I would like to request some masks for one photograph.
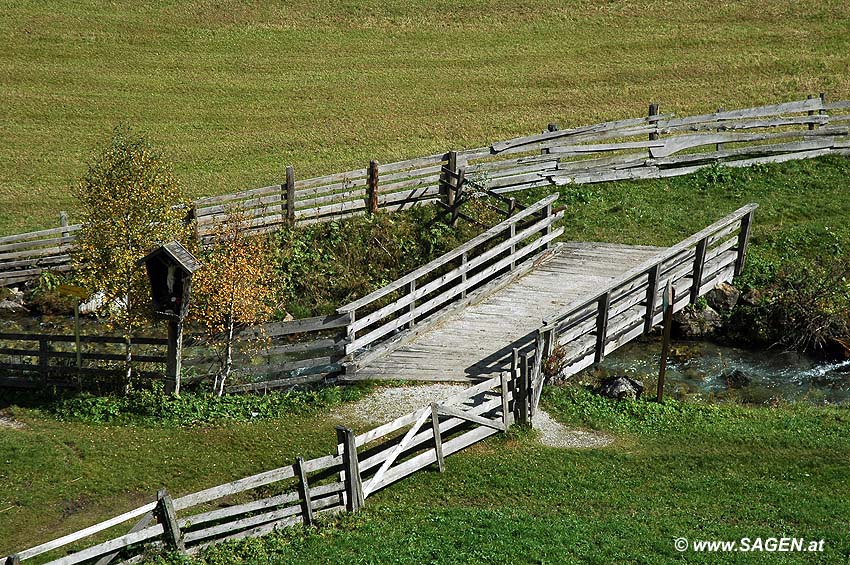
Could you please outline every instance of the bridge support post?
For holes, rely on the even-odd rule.
[[[607,332],[609,312],[610,302],[610,293],[607,292],[600,297],[598,302],[596,340],[595,357],[595,363],[599,363],[604,359],[605,353],[605,348],[607,340]]]
[[[699,297],[699,293],[702,283],[707,245],[707,238],[703,238],[696,245],[695,257],[693,269],[693,278],[690,295],[690,303],[694,305]]]
[[[745,266],[750,230],[754,212],[752,210],[742,218],[737,247],[737,256],[734,269],[734,275],[737,276],[741,274]]]
[[[657,264],[650,269],[648,276],[648,284],[646,298],[646,310],[644,326],[644,334],[648,334],[652,331],[655,312],[657,301],[658,289],[660,270],[660,264]]]

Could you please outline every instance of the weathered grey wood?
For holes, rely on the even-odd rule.
[[[160,536],[164,533],[164,529],[162,525],[159,524],[146,528],[137,532],[129,533],[124,535],[61,558],[48,562],[48,565],[72,565],[86,561],[114,551],[122,549],[130,545],[143,542]]]
[[[472,250],[483,243],[504,232],[509,225],[529,217],[557,199],[557,194],[545,198],[512,217],[507,219],[444,255],[411,272],[388,285],[364,297],[339,308],[338,312],[342,313],[355,310],[386,295],[406,286],[411,280],[418,278],[460,256],[464,253]]]
[[[415,421],[411,427],[399,443],[392,450],[376,473],[363,488],[363,494],[364,498],[368,497],[373,491],[373,487],[380,482],[386,472],[396,460],[401,453],[406,449],[410,441],[417,433],[429,416],[427,411],[423,410],[421,414]]]
[[[696,249],[695,260],[693,268],[693,284],[690,295],[691,304],[695,304],[699,296],[699,290],[701,286],[705,261],[707,241],[704,237],[697,244]]]
[[[379,176],[379,163],[375,160],[371,160],[369,166],[368,171],[367,184],[368,206],[368,210],[370,214],[377,213],[378,209]]]
[[[295,181],[294,168],[291,166],[286,166],[286,181],[284,187],[285,191],[283,195],[282,195],[285,200],[286,214],[287,220],[290,224],[294,224],[295,220],[296,199],[295,194]]]
[[[506,432],[509,428],[510,424],[509,397],[510,393],[509,386],[509,381],[505,372],[500,372],[500,392],[502,407],[502,421]]]
[[[440,431],[439,413],[437,404],[432,402],[431,405],[431,411],[432,427],[435,444],[435,453],[436,461],[438,465],[438,469],[440,473],[445,471],[444,457],[442,447],[442,439]]]
[[[310,489],[304,467],[304,459],[298,456],[294,465],[296,475],[298,479],[298,495],[301,500],[302,521],[305,526],[312,526],[314,521],[313,503],[311,499]]]
[[[140,507],[129,511],[89,527],[17,553],[19,559],[26,560],[69,544],[132,519],[150,512],[157,507],[158,502],[151,502]]]
[[[734,271],[734,275],[737,276],[741,274],[745,266],[751,225],[754,213],[754,211],[751,211],[741,219],[741,226],[738,239],[737,254]]]
[[[337,426],[337,443],[343,445],[343,453],[342,458],[345,477],[346,507],[349,512],[357,512],[362,506],[365,498],[361,478],[357,451],[354,432],[349,428]]]
[[[648,118],[651,120],[658,115],[659,105],[656,103],[652,103],[649,105]],[[658,131],[649,133],[649,140],[652,141],[658,140],[659,136]]]
[[[438,410],[440,414],[461,419],[484,426],[502,431],[506,431],[505,424],[499,421],[490,420],[486,418],[463,411],[450,406],[445,406],[438,403]]]
[[[5,560],[5,565],[20,565],[21,561],[19,555],[15,554],[8,556]]]
[[[171,548],[179,552],[185,551],[185,545],[180,527],[177,520],[173,502],[165,489],[160,489],[157,494],[157,506],[156,510],[157,516],[164,529],[166,541]]]

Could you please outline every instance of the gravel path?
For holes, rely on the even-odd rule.
[[[360,432],[389,421],[464,390],[467,386],[448,384],[429,384],[414,386],[380,388],[357,402],[346,404],[333,412],[331,416],[344,424],[354,426]],[[540,442],[548,447],[571,448],[586,448],[601,447],[611,443],[614,439],[601,433],[569,429],[554,420],[544,410],[539,410],[533,421],[534,428],[540,431]]]

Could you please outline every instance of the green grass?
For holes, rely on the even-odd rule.
[[[570,425],[604,430],[617,438],[613,445],[602,449],[566,450],[542,447],[525,437],[495,438],[448,460],[446,473],[423,472],[368,499],[364,512],[317,530],[294,529],[267,538],[215,547],[194,562],[211,564],[244,563],[625,563],[714,562],[759,563],[845,562],[850,554],[850,537],[846,521],[850,506],[846,463],[850,454],[847,410],[796,405],[771,409],[724,405],[636,402],[614,403],[574,388],[548,389],[543,403],[556,418]],[[738,540],[743,537],[799,537],[825,541],[824,555],[786,554],[677,554],[672,545],[677,536],[697,540]]]
[[[372,157],[383,162],[481,144],[541,130],[550,120],[569,126],[644,114],[648,102],[660,102],[662,111],[685,113],[769,103],[825,92],[833,99],[850,97],[850,76],[846,71],[850,5],[840,0],[830,0],[799,7],[790,2],[627,2],[514,0],[462,2],[389,1],[257,3],[218,1],[122,3],[6,1],[0,3],[0,114],[4,142],[0,148],[0,234],[57,225],[58,210],[76,208],[66,187],[83,173],[85,160],[123,120],[146,132],[170,159],[190,196],[217,194],[280,182],[289,163],[301,178],[366,165]]]
[[[336,443],[335,425],[341,423],[327,416],[329,408],[358,397],[365,388],[329,389],[314,393],[274,393],[264,396],[245,395],[220,398],[186,394],[177,399],[142,391],[125,398],[83,396],[63,399],[33,399],[31,394],[5,395],[2,401],[3,413],[26,425],[25,429],[0,428],[0,519],[0,555],[23,549],[85,527],[155,499],[156,490],[165,486],[174,497],[292,463],[298,455],[308,459],[332,452]]]

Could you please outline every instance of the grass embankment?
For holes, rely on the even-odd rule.
[[[4,144],[0,148],[0,235],[58,225],[58,210],[76,208],[67,186],[84,171],[83,162],[122,120],[150,134],[154,144],[164,150],[190,196],[212,195],[279,183],[289,163],[299,178],[363,167],[373,158],[383,162],[481,144],[541,130],[551,120],[570,126],[645,114],[648,102],[660,102],[662,110],[687,113],[770,103],[825,92],[833,99],[850,97],[850,76],[846,71],[850,6],[842,0],[827,0],[800,7],[792,3],[754,1],[723,3],[709,1],[622,3],[499,0],[495,2],[356,1],[351,3],[298,1],[275,6],[228,1],[150,2],[130,8],[120,4],[63,1],[49,2],[5,2],[0,19],[0,87]]]
[[[568,424],[604,430],[617,438],[611,447],[588,450],[563,450],[543,447],[521,435],[508,440],[496,438],[448,460],[446,473],[424,472],[369,498],[362,515],[346,518],[320,530],[292,529],[269,537],[216,547],[191,562],[220,565],[231,563],[601,563],[734,562],[739,563],[844,562],[850,554],[850,536],[845,525],[850,506],[846,463],[850,454],[850,415],[843,409],[798,405],[769,409],[726,405],[636,402],[613,403],[576,388],[557,388],[546,392],[542,404],[558,419]],[[681,536],[693,541],[794,537],[824,541],[824,554],[677,553],[672,542]],[[170,563],[185,561],[172,555]]]

